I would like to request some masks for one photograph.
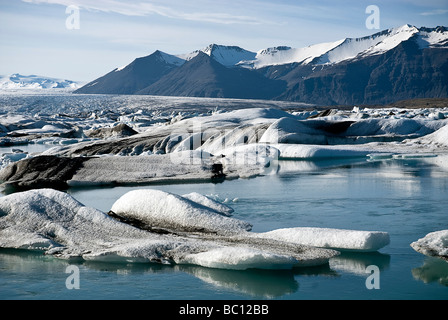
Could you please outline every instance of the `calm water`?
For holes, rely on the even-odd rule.
[[[80,290],[68,290],[64,284],[68,276],[65,272],[67,266],[72,263],[34,253],[0,249],[0,299],[220,299],[448,299],[448,263],[416,253],[409,244],[433,231],[448,229],[448,166],[439,166],[431,159],[416,159],[375,162],[358,161],[330,162],[280,162],[278,172],[273,175],[246,180],[227,181],[221,184],[191,184],[147,186],[142,188],[155,188],[179,194],[186,194],[194,191],[228,200],[235,211],[234,217],[252,222],[255,233],[279,228],[304,226],[386,231],[390,233],[391,244],[376,253],[346,253],[331,260],[328,266],[287,271],[235,271],[217,270],[191,266],[165,266],[150,264],[112,264],[81,262],[76,263],[80,270]],[[107,212],[118,198],[136,187],[118,187],[114,188],[69,190],[70,194],[83,203]],[[380,268],[380,289],[366,289],[366,268],[371,264]]]

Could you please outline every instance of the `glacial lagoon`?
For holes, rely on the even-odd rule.
[[[189,265],[173,265],[126,263],[108,263],[62,260],[35,252],[4,249],[0,249],[0,299],[126,299],[249,300],[256,299],[295,300],[318,299],[448,299],[448,264],[441,259],[424,256],[411,248],[409,244],[431,232],[446,229],[448,218],[446,211],[448,204],[448,170],[434,158],[392,159],[369,161],[363,158],[307,161],[279,161],[271,174],[250,179],[238,179],[215,184],[209,183],[157,184],[152,185],[92,188],[71,188],[66,192],[85,205],[107,212],[118,198],[134,189],[155,189],[180,194],[195,192],[209,196],[232,207],[234,217],[252,223],[254,232],[263,232],[281,228],[304,227],[335,228],[389,232],[391,241],[389,245],[376,252],[366,253],[345,252],[329,261],[328,265],[290,270],[247,270],[243,271],[216,269]],[[79,271],[79,289],[68,289],[67,282],[71,274],[66,272],[68,267],[75,265]],[[368,285],[372,280],[369,266],[376,266],[379,270],[376,289]]]

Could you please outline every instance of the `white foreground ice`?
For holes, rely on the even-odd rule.
[[[418,252],[428,256],[432,256],[439,257],[447,261],[448,261],[448,230],[443,230],[439,231],[436,231],[428,234],[424,237],[412,243],[411,242],[411,247]]]
[[[136,191],[125,195],[114,204],[112,209],[113,215],[82,205],[68,194],[50,189],[42,189],[13,194],[0,198],[0,247],[43,251],[61,258],[69,258],[80,257],[87,260],[122,262],[152,262],[178,264],[193,264],[205,267],[242,270],[250,268],[273,269],[289,269],[299,266],[310,266],[328,263],[329,259],[338,255],[338,251],[317,247],[323,243],[319,238],[341,237],[339,241],[347,242],[345,246],[355,250],[360,248],[355,242],[363,242],[362,237],[370,239],[370,248],[385,245],[384,238],[376,238],[377,244],[372,243],[378,233],[315,229],[300,239],[296,238],[298,229],[291,233],[281,231],[262,234],[257,234],[247,231],[250,225],[246,222],[224,216],[213,209],[180,196],[153,190]],[[145,226],[136,228],[135,224],[125,222],[131,219]],[[306,236],[310,244],[304,246]],[[190,230],[192,223],[196,228]]]
[[[237,234],[246,231],[250,231],[252,226],[246,222],[225,216],[213,209],[183,197],[162,191],[149,189],[147,190],[137,190],[129,192],[116,201],[112,207],[111,211],[122,217],[136,219],[151,227],[165,228],[174,231],[179,230],[192,232],[196,231],[208,233],[213,233],[225,235],[232,234]]]
[[[390,239],[389,234],[385,232],[361,231],[324,228],[314,228],[305,227],[301,228],[292,228],[280,229],[264,233],[258,234],[259,237],[304,244],[318,247],[349,251],[372,252],[377,251],[390,243]]]
[[[223,215],[228,216],[230,217],[234,211],[234,209],[227,205],[209,197],[196,192],[192,192],[192,193],[182,195],[182,197],[190,200],[197,203],[214,210]]]

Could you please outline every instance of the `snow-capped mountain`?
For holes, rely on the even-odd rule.
[[[212,44],[207,47],[201,50],[197,50],[191,53],[177,56],[179,58],[185,61],[189,61],[195,57],[201,52],[211,57],[220,63],[225,66],[232,66],[252,60],[256,58],[257,53],[246,50],[241,48],[237,46],[228,46]]]
[[[430,29],[426,28],[419,29],[414,26],[409,25],[405,25],[400,27],[390,29],[362,38],[347,38],[334,42],[317,44],[302,48],[280,47],[265,49],[258,52],[255,59],[239,62],[240,66],[256,68],[293,63],[322,65],[325,64],[333,64],[359,57],[363,57],[381,54],[393,49],[401,43],[408,40],[414,35],[421,46],[422,47],[434,47],[447,45],[448,37],[448,31],[443,28]]]
[[[27,76],[18,74],[14,74],[7,76],[0,76],[0,90],[9,90],[32,89],[69,89],[74,90],[79,88],[82,85],[78,82],[62,79],[51,78],[42,76],[32,75]]]
[[[295,63],[306,64],[310,63],[330,50],[340,45],[343,41],[342,40],[335,42],[318,44],[302,48],[292,48],[283,46],[265,49],[258,52],[254,60],[249,60],[239,63],[239,66],[257,69],[270,66]]]
[[[213,44],[205,48],[181,55],[172,55],[158,51],[146,57],[139,58],[127,66],[119,68],[76,91],[79,93],[144,94],[186,96],[237,98],[254,98],[291,100],[319,104],[342,104],[387,103],[396,99],[407,99],[417,97],[448,97],[448,31],[447,27],[428,28],[405,25],[400,27],[389,29],[361,38],[348,38],[326,43],[316,44],[301,48],[293,48],[284,46],[272,47],[254,52],[235,46],[228,46]]]

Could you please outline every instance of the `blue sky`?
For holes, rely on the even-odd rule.
[[[0,0],[0,74],[5,75],[14,73],[33,74],[83,81],[90,81],[116,68],[129,63],[136,58],[150,54],[158,49],[171,54],[182,54],[206,47],[212,43],[227,45],[235,45],[254,51],[280,45],[303,47],[317,43],[335,41],[345,38],[366,36],[379,31],[366,28],[365,22],[369,15],[365,12],[368,5],[376,5],[380,10],[380,30],[407,24],[430,27],[448,24],[448,0],[376,0],[328,0],[320,1],[278,0],[274,1],[260,0],[233,0],[223,1],[199,0],[195,1],[175,0],[142,0],[132,1],[108,0]],[[79,29],[68,29],[65,22],[71,15],[66,13],[66,8],[73,4],[80,8]]]

